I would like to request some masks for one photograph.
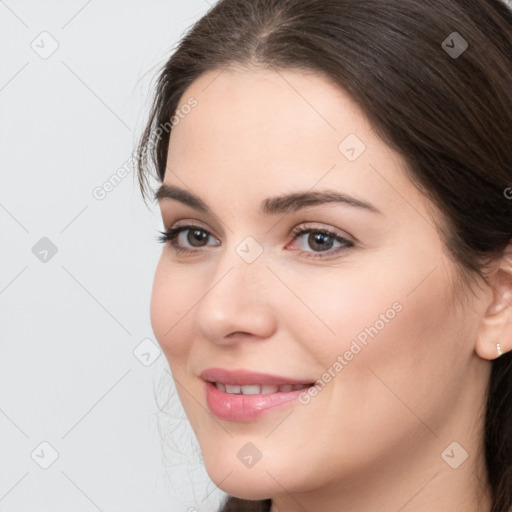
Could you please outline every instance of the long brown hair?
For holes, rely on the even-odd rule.
[[[512,13],[501,0],[221,0],[210,9],[185,35],[160,72],[148,121],[136,151],[139,184],[144,199],[149,185],[148,177],[155,171],[160,183],[164,179],[169,138],[172,127],[169,123],[186,88],[206,71],[219,70],[231,64],[312,70],[324,74],[345,90],[360,107],[382,139],[406,160],[409,178],[444,214],[446,224],[437,227],[449,254],[457,264],[462,284],[470,284],[475,276],[486,280],[486,265],[501,254],[512,236],[512,65]],[[487,398],[485,422],[485,449],[486,471],[493,498],[492,512],[503,512],[512,508],[512,355],[508,353],[493,361]],[[270,510],[270,500],[250,501],[229,497],[221,512]],[[460,286],[462,298],[471,288]]]

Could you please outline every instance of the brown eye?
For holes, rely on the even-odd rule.
[[[219,245],[218,243],[210,244],[204,242],[213,237],[207,230],[199,226],[189,225],[179,226],[175,228],[171,228],[164,232],[160,232],[158,239],[161,243],[165,243],[169,242],[176,252],[181,253],[193,253],[198,252],[200,248],[205,247],[208,245]],[[191,249],[192,248],[197,248],[197,250]]]
[[[304,228],[298,227],[293,231],[294,237],[294,241],[299,240],[299,246],[298,250],[307,257],[320,258],[332,256],[341,251],[347,250],[355,245],[354,242],[350,241],[334,232],[323,228]],[[326,253],[325,257],[322,253]],[[307,237],[303,235],[308,235]]]
[[[204,230],[200,229],[196,229],[192,230],[190,229],[186,229],[181,232],[187,231],[189,235],[185,236],[187,243],[195,247],[202,247],[203,243],[202,242],[208,239],[209,234]]]

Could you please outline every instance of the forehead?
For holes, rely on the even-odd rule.
[[[164,183],[191,187],[197,194],[229,198],[230,204],[243,203],[252,196],[267,197],[279,192],[328,187],[366,199],[383,210],[404,203],[421,201],[417,191],[403,172],[404,160],[379,138],[364,114],[348,95],[323,75],[307,70],[247,69],[227,69],[207,72],[194,81],[184,93],[177,108],[187,112],[173,128],[169,142],[168,167]],[[192,97],[198,102],[194,109],[182,109]]]
[[[322,75],[308,70],[249,69],[232,69],[209,71],[198,78],[184,93],[176,111],[185,110],[186,103],[193,97],[197,100],[197,106],[182,118],[171,134],[171,143],[179,137],[190,136],[192,130],[197,142],[204,144],[213,139],[217,142],[222,139],[229,144],[229,137],[238,145],[245,144],[242,149],[246,152],[262,143],[270,150],[297,148],[292,145],[297,142],[339,142],[344,134],[354,133],[369,143],[375,142],[366,134],[372,129],[364,115],[346,93]],[[337,143],[334,148],[337,152]]]

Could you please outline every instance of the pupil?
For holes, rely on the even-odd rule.
[[[195,230],[193,231],[189,230],[188,242],[192,245],[201,246],[201,244],[196,244],[196,242],[200,242],[204,240],[208,236],[204,231],[200,230]],[[194,233],[192,237],[191,238],[190,233]]]
[[[311,233],[309,237],[308,243],[310,243],[310,246],[315,249],[319,249],[320,251],[325,250],[327,250],[331,247],[327,247],[327,245],[330,245],[328,241],[326,245],[325,239],[329,240],[330,239],[329,235],[328,235],[321,233]],[[316,246],[315,248],[315,244],[320,244]],[[332,244],[331,240],[330,244]]]

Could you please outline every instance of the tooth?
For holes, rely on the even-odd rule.
[[[303,389],[309,387],[307,384],[298,384],[294,385],[290,384],[279,385],[281,386],[267,384],[261,385],[256,384],[252,385],[231,385],[216,382],[215,384],[218,389],[224,392],[232,394],[243,394],[247,395],[260,394],[272,394],[278,392],[288,392]]]
[[[241,387],[238,385],[230,385],[226,384],[225,386],[227,394],[228,393],[240,393]]]
[[[255,394],[260,394],[261,392],[261,386],[259,385],[242,385],[241,388],[241,393],[246,395]]]

